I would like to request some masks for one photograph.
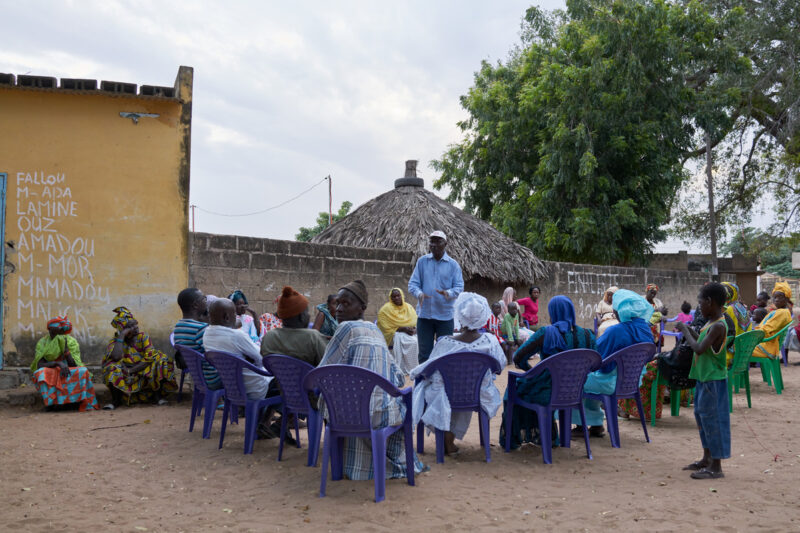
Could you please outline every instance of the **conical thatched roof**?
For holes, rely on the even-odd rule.
[[[459,262],[466,280],[477,276],[490,280],[512,284],[527,284],[547,277],[547,268],[531,251],[500,232],[488,223],[456,207],[423,188],[421,179],[415,177],[415,162],[408,162],[406,177],[396,181],[396,188],[367,202],[346,217],[314,237],[311,242],[362,247],[415,251],[418,257],[428,253],[428,237],[433,230],[445,231],[448,240],[447,253]]]

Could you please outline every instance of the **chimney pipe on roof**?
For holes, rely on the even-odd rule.
[[[419,187],[424,187],[424,179],[417,177],[416,170],[418,160],[407,160],[405,164],[406,164],[405,174],[403,178],[395,180],[395,188],[406,186]]]

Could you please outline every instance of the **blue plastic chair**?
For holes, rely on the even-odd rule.
[[[215,390],[209,390],[202,369],[202,362],[206,359],[203,355],[195,350],[176,343],[175,348],[180,352],[186,364],[186,370],[190,373],[194,387],[192,398],[191,414],[189,432],[193,431],[195,419],[205,408],[202,438],[206,439],[210,438],[211,429],[219,399],[225,396],[226,392],[224,388]]]
[[[480,399],[480,391],[482,383],[487,371],[496,374],[503,369],[493,357],[483,353],[466,351],[449,354],[431,361],[415,381],[415,386],[425,379],[430,379],[437,371],[441,375],[452,412],[478,412],[480,428],[480,444],[485,448],[486,462],[491,462],[489,431],[489,415],[481,408]],[[437,428],[435,432],[436,446],[436,463],[444,463],[444,431]],[[421,420],[417,426],[417,453],[424,453],[424,425]]]
[[[183,397],[183,390],[187,369],[184,360],[184,367],[182,368],[178,365],[179,361],[176,360],[176,364],[181,370],[181,375],[179,385],[179,389],[177,395],[177,402],[180,403]],[[170,344],[174,349],[176,348],[174,336],[174,332],[171,332],[169,338]],[[177,349],[175,354],[177,356]]]
[[[281,404],[281,397],[277,396],[255,400],[248,399],[242,372],[246,368],[264,376],[272,376],[267,371],[248,362],[242,358],[229,353],[218,351],[207,351],[206,356],[218,370],[226,391],[219,446],[221,450],[224,439],[227,419],[232,407],[244,407],[245,421],[244,454],[252,454],[260,417],[269,406]]]
[[[643,368],[656,355],[656,345],[650,342],[645,342],[632,345],[615,352],[603,361],[603,367],[615,362],[617,366],[617,377],[615,393],[609,395],[584,393],[584,397],[601,401],[605,411],[607,422],[607,426],[612,446],[616,448],[620,448],[620,441],[618,419],[618,399],[634,399],[639,413],[644,413],[639,387],[639,383]],[[642,416],[640,420],[645,435],[646,441],[650,442],[645,420]]]
[[[320,497],[325,497],[328,463],[331,462],[332,481],[340,480],[343,476],[343,437],[367,438],[371,439],[375,493],[375,502],[385,500],[386,452],[386,442],[391,435],[402,430],[404,434],[408,484],[413,486],[415,460],[413,446],[412,400],[410,387],[400,390],[383,377],[369,370],[349,365],[328,365],[311,370],[306,376],[303,385],[306,391],[319,391],[323,397],[328,414],[323,449],[323,456],[320,491]],[[371,422],[370,400],[376,386],[393,397],[401,397],[407,407],[403,424],[374,429]]]
[[[264,367],[277,379],[280,386],[282,402],[283,402],[282,411],[279,447],[277,461],[281,461],[289,414],[295,414],[295,435],[298,449],[300,446],[298,417],[303,416],[307,418],[307,431],[309,443],[307,466],[316,466],[319,452],[319,447],[322,425],[322,418],[317,410],[311,405],[308,394],[303,388],[303,381],[305,377],[315,367],[301,360],[281,354],[271,354],[263,357]]]
[[[588,430],[585,419],[585,413],[582,401],[583,389],[588,373],[600,367],[601,355],[593,349],[575,349],[566,351],[547,357],[525,373],[508,372],[508,398],[506,403],[505,432],[506,437],[505,451],[510,452],[513,408],[516,405],[535,411],[537,415],[543,454],[543,463],[552,464],[552,439],[551,422],[554,412],[559,412],[560,441],[564,447],[570,448],[571,422],[571,408],[577,409],[580,414],[588,458],[592,459]],[[552,382],[551,400],[549,404],[543,405],[527,402],[517,397],[517,380],[538,378],[545,369],[549,371]]]

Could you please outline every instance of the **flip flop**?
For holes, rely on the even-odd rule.
[[[689,471],[699,471],[704,470],[707,466],[706,464],[701,461],[696,461],[682,468],[682,470]]]
[[[724,473],[720,471],[720,472],[709,471],[706,467],[702,469],[697,471],[691,474],[691,478],[696,479],[715,479],[724,478]]]
[[[110,403],[105,405],[101,408],[104,410],[114,410],[115,408],[114,404]]]
[[[168,405],[169,402],[165,399],[161,398],[163,399],[159,399],[157,403],[158,406],[163,406]]]

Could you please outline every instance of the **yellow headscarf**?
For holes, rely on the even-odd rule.
[[[380,308],[378,315],[377,325],[385,337],[387,345],[392,345],[394,335],[397,329],[401,327],[416,327],[417,315],[413,307],[405,301],[403,291],[399,288],[392,288],[389,294],[389,301]],[[399,307],[391,301],[391,295],[395,290],[400,292],[402,303]]]
[[[790,303],[792,303],[792,291],[788,283],[784,281],[776,282],[772,292],[773,294],[776,292],[782,292]]]

